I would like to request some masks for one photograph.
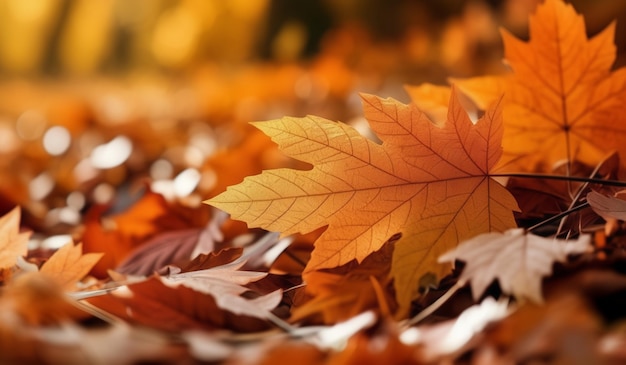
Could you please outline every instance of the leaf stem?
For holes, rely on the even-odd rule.
[[[580,182],[593,183],[605,185],[612,186],[626,187],[626,181],[609,180],[603,179],[582,177],[574,176],[556,175],[548,174],[526,173],[510,173],[508,174],[490,174],[489,177],[507,177],[524,178],[543,179]]]
[[[460,289],[466,285],[466,281],[457,281],[454,286],[450,287],[446,293],[445,293],[435,301],[412,318],[405,323],[405,326],[408,327],[416,324],[424,319],[429,316],[437,310],[451,297]]]
[[[548,224],[552,222],[560,219],[570,214],[583,209],[589,207],[589,203],[588,202],[584,202],[584,203],[567,210],[549,218],[530,227],[525,230],[530,231],[532,231],[544,225]]]
[[[268,312],[266,318],[272,323],[278,327],[282,330],[290,334],[291,334],[295,331],[297,327],[293,326],[287,322],[283,320],[271,312]]]
[[[91,303],[80,300],[75,300],[70,297],[68,301],[71,305],[111,325],[122,326],[127,326],[126,322],[120,318],[91,304]]]

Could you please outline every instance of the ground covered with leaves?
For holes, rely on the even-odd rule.
[[[355,91],[359,85],[371,86],[369,55],[390,52],[351,29],[341,30],[318,56],[308,63],[260,64],[230,72],[202,66],[176,85],[163,78],[129,78],[124,86],[106,79],[74,84],[8,82],[0,88],[0,107],[18,116],[1,124],[0,222],[0,363],[117,363],[333,364],[512,363],[622,363],[626,361],[626,244],[625,225],[626,68],[615,68],[615,23],[589,38],[583,16],[562,0],[545,0],[530,15],[528,41],[501,29],[507,72],[493,76],[449,79],[450,85],[403,85],[411,102]],[[401,64],[410,53],[405,49],[388,55]],[[23,109],[34,99],[42,109]],[[316,115],[342,116],[341,122]]]

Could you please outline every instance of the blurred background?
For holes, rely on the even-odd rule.
[[[445,84],[448,77],[466,77],[504,72],[499,26],[527,39],[527,19],[539,0],[390,0],[163,0],[141,1],[107,0],[0,0],[0,155],[0,214],[18,204],[23,206],[28,224],[44,232],[54,233],[81,224],[85,213],[95,205],[104,205],[112,212],[121,211],[134,200],[130,197],[137,185],[147,187],[182,205],[200,207],[200,202],[261,169],[294,165],[279,154],[268,140],[246,124],[251,121],[312,114],[364,127],[358,92],[367,92],[408,101],[402,85],[426,82]],[[617,67],[626,64],[626,2],[606,0],[570,1],[585,18],[589,35],[595,34],[616,18]]]

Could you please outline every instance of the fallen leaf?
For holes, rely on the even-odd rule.
[[[587,200],[594,212],[606,220],[612,219],[616,219],[624,221],[626,220],[626,201],[618,198],[604,195],[594,191],[592,191],[587,194]]]
[[[158,234],[136,249],[132,251],[119,265],[115,270],[118,273],[129,275],[149,275],[162,269],[168,265],[178,265],[188,263],[194,249],[201,240],[204,244],[208,246],[214,245],[212,236],[205,230],[197,228],[192,228],[184,230],[179,230]]]
[[[171,288],[162,283],[157,277],[152,277],[147,280],[138,283],[134,283],[106,295],[89,298],[89,303],[100,309],[113,315],[131,322],[166,331],[180,331],[188,329],[205,328],[213,329],[224,325],[225,321],[212,296],[204,295],[184,287]]]
[[[27,232],[19,233],[20,215],[20,207],[15,207],[14,209],[0,218],[0,270],[11,268],[16,264],[18,257],[26,255],[28,250],[27,246],[30,233]]]
[[[250,317],[267,318],[270,311],[278,305],[282,298],[282,291],[278,290],[253,299],[244,298],[240,295],[250,290],[243,285],[262,279],[269,274],[265,272],[242,271],[238,270],[245,265],[245,260],[237,259],[236,260],[206,269],[174,273],[159,278],[166,285],[173,287],[181,285],[201,293],[212,295],[215,299],[218,306],[233,313]],[[226,249],[224,254],[229,258],[233,256]]]
[[[294,240],[281,254],[272,265],[269,272],[284,273],[297,275],[301,275],[309,259],[314,246],[315,241],[325,229],[325,227],[323,227],[305,235],[297,234],[293,236]]]
[[[377,332],[373,334],[362,331],[355,334],[348,340],[345,347],[341,352],[331,353],[330,357],[325,363],[329,365],[375,365],[379,364],[398,365],[416,365],[425,363],[421,349],[416,347],[407,345],[400,341],[398,334],[393,329],[393,324],[382,327]]]
[[[543,306],[532,303],[527,303],[506,318],[486,328],[483,334],[483,338],[475,352],[478,356],[487,347],[494,346],[497,351],[497,359],[492,358],[490,363],[513,363],[517,364],[543,362],[559,364],[590,364],[607,363],[597,354],[599,334],[603,325],[602,319],[589,303],[589,299],[577,293],[567,292],[549,298]]]
[[[379,250],[369,255],[359,264],[354,260],[342,266],[330,270],[309,272],[304,277],[307,285],[302,289],[308,300],[297,300],[292,307],[290,321],[295,322],[319,323],[330,324],[346,320],[367,310],[376,310],[383,314],[390,314],[383,312],[396,301],[391,295],[391,282],[389,276],[393,251],[393,243],[387,243]]]
[[[430,118],[432,120],[438,123],[442,123],[445,122],[448,114],[448,105],[451,94],[451,87],[435,85],[429,83],[425,83],[417,86],[408,85],[404,87],[411,98],[411,101],[417,105],[419,109],[426,113]]]
[[[507,316],[510,312],[508,300],[497,300],[489,297],[484,299],[481,303],[471,306],[466,309],[456,318],[433,324],[416,327],[411,327],[407,329],[401,334],[401,337],[407,345],[414,344],[420,344],[424,349],[425,362],[433,362],[437,359],[444,357],[448,357],[462,353],[469,350],[468,346],[472,339],[481,333],[488,325],[501,319]]]
[[[63,289],[55,280],[37,272],[28,272],[15,277],[8,285],[4,286],[0,298],[0,313],[2,313],[2,319],[0,326],[0,331],[9,326],[16,326],[12,328],[23,326],[48,325],[58,324],[67,319],[84,317],[84,313],[72,305],[64,294]]]
[[[101,252],[105,254],[92,271],[93,275],[99,278],[107,278],[107,270],[114,269],[120,264],[136,249],[146,243],[160,233],[187,229],[204,227],[208,221],[208,211],[187,208],[168,203],[162,195],[149,191],[125,211],[109,216],[102,216],[107,207],[96,207],[89,211],[85,218],[85,228],[81,238],[85,252]]]
[[[448,122],[436,125],[414,105],[406,105],[392,99],[383,99],[370,95],[362,95],[366,119],[383,143],[379,145],[365,138],[349,126],[317,117],[287,118],[253,124],[271,137],[287,155],[314,165],[313,169],[306,171],[288,169],[266,170],[262,174],[250,177],[206,202],[230,213],[236,219],[245,221],[252,227],[260,227],[286,235],[299,232],[306,233],[323,226],[329,226],[317,241],[305,271],[336,267],[355,259],[360,262],[369,254],[377,250],[393,235],[401,232],[402,238],[397,242],[393,258],[392,270],[401,313],[406,313],[411,300],[417,296],[417,280],[429,271],[442,274],[448,269],[437,264],[436,259],[442,253],[456,246],[459,240],[484,232],[501,231],[515,226],[512,211],[517,209],[517,204],[505,188],[488,176],[500,157],[501,119],[500,106],[496,103],[475,125],[471,122],[453,93],[449,105]]]
[[[626,135],[626,110],[623,105],[626,95],[626,67],[611,72],[617,50],[613,42],[615,27],[614,22],[592,39],[587,38],[583,17],[575,12],[572,6],[560,0],[546,0],[530,19],[530,41],[526,42],[520,40],[505,30],[501,31],[505,48],[505,58],[513,73],[497,77],[481,77],[464,80],[454,80],[455,84],[481,107],[485,107],[505,93],[503,111],[504,117],[503,154],[501,165],[508,171],[538,171],[549,172],[558,161],[565,160],[570,162],[577,161],[594,166],[614,149],[623,157],[626,153],[626,144],[622,143]],[[626,171],[626,159],[621,160],[620,176]]]
[[[298,365],[318,365],[326,363],[326,354],[320,349],[310,343],[302,342],[290,341],[288,342],[280,342],[274,343],[272,347],[261,352],[257,358],[259,359],[258,364],[263,365],[287,364],[293,362],[297,359]],[[247,357],[244,359],[239,359],[243,362],[247,361]]]
[[[222,299],[220,303],[226,303],[230,308],[222,308],[218,303],[218,299],[221,294],[218,290],[212,295],[205,294],[181,285],[174,286],[165,284],[159,276],[153,276],[147,280],[129,285],[106,295],[90,298],[89,302],[100,309],[113,315],[133,323],[141,324],[152,328],[170,332],[177,332],[195,329],[210,329],[227,328],[240,331],[256,331],[264,329],[268,326],[265,321],[259,320],[260,315],[248,316],[240,312],[267,313],[264,311],[270,309],[270,305],[276,305],[282,296],[275,293],[253,299],[242,298],[238,300]],[[240,305],[244,307],[242,311]]]
[[[212,362],[223,361],[227,359],[235,353],[235,348],[220,341],[218,336],[213,333],[196,330],[183,332],[182,336],[188,344],[190,355],[196,359],[205,362]]]
[[[100,259],[104,255],[100,253],[92,253],[82,254],[82,244],[74,245],[71,241],[56,251],[42,266],[39,272],[55,281],[64,291],[73,291],[77,289],[76,284],[87,275]]]
[[[186,265],[181,268],[181,273],[198,271],[212,268],[233,262],[242,256],[243,248],[227,248],[216,252],[211,252],[207,254],[200,254]]]
[[[275,150],[275,146],[259,131],[246,125],[246,129],[241,133],[246,137],[238,145],[219,151],[204,163],[203,170],[213,172],[216,177],[215,185],[211,188],[210,195],[214,195],[225,190],[227,186],[238,183],[246,176],[259,173],[263,168],[272,168],[281,167],[286,164],[281,157]]]
[[[608,187],[603,187],[601,183],[576,182],[567,180],[544,179],[540,177],[534,178],[513,177],[508,180],[506,187],[515,197],[519,204],[521,212],[516,215],[516,220],[521,227],[529,227],[542,222],[541,226],[533,230],[535,234],[547,236],[566,233],[571,237],[578,234],[597,222],[598,217],[590,208],[582,209],[571,212],[561,219],[546,224],[545,221],[576,206],[583,207],[585,203],[586,193],[593,189],[612,190]],[[597,179],[616,180],[619,167],[619,157],[615,152],[596,167],[588,166],[575,162],[569,165],[569,173],[574,176],[588,177]],[[567,166],[560,165],[552,174],[559,175],[568,175]],[[610,229],[610,225],[606,225],[607,229]]]
[[[563,240],[546,238],[530,234],[525,234],[523,229],[513,229],[502,233],[485,233],[463,242],[455,249],[439,257],[439,262],[453,262],[458,259],[466,263],[459,280],[461,282],[470,282],[474,299],[478,300],[493,281],[498,280],[502,291],[517,298],[525,298],[540,304],[543,300],[541,288],[542,278],[552,273],[553,262],[565,262],[568,255],[582,253],[591,249],[591,236],[584,235],[575,240]]]
[[[267,327],[266,323],[256,318],[243,315],[235,315],[227,309],[222,308],[218,305],[216,296],[201,293],[182,285],[174,286],[167,285],[157,276],[153,276],[147,280],[129,285],[105,295],[89,298],[89,303],[106,312],[130,322],[169,332],[178,332],[195,329],[211,329],[226,328],[241,331],[254,331],[263,329]],[[246,302],[246,309],[255,305],[255,299]],[[237,311],[238,307],[231,307],[232,310]]]
[[[243,251],[239,248],[223,250],[216,254],[204,255],[191,262],[186,269],[195,269],[201,267],[210,267],[202,270],[173,272],[166,276],[154,275],[145,280],[120,287],[105,295],[89,298],[90,303],[114,315],[155,328],[171,331],[179,331],[189,329],[228,327],[241,330],[262,328],[265,323],[259,320],[266,319],[282,299],[282,291],[278,290],[251,298],[240,295],[252,291],[243,285],[264,278],[268,273],[244,271],[239,270],[246,262],[238,257]],[[161,323],[166,318],[166,323]]]

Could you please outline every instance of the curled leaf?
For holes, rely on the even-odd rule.
[[[616,197],[607,196],[594,191],[587,194],[587,200],[592,209],[600,216],[606,220],[615,219],[623,221],[626,221],[626,201],[623,200]]]

